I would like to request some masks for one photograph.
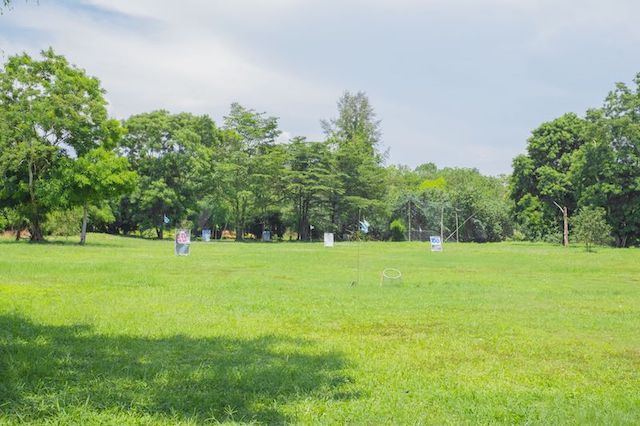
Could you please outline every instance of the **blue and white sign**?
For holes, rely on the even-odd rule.
[[[430,239],[431,247],[431,251],[441,252],[442,250],[442,244],[441,237],[439,236],[431,236]]]
[[[211,238],[211,230],[209,229],[203,229],[202,232],[202,241],[207,242],[209,242]]]
[[[271,232],[269,231],[263,231],[262,236],[262,241],[265,242],[271,242]]]

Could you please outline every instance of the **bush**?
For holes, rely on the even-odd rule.
[[[392,241],[404,241],[405,239],[406,226],[404,224],[400,219],[396,219],[390,224],[389,228],[391,235]]]
[[[551,231],[542,236],[542,241],[546,243],[555,244],[563,244],[564,236],[562,232],[558,231]]]
[[[527,241],[528,239],[524,232],[522,232],[517,226],[513,231],[513,232],[510,238],[507,238],[507,241],[516,241],[518,242]]]
[[[63,236],[67,237],[80,234],[82,218],[83,213],[82,208],[74,208],[76,209],[54,211],[48,214],[43,228],[46,234],[57,236]]]
[[[579,241],[585,243],[587,251],[592,251],[592,245],[602,245],[610,241],[611,228],[606,221],[606,213],[604,209],[600,207],[587,207],[580,208],[580,211],[572,218],[574,234]]]

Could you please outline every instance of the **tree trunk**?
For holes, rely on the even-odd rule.
[[[31,224],[30,229],[30,240],[33,242],[38,242],[44,240],[39,217],[39,213],[35,194],[34,183],[34,176],[33,172],[31,158],[28,165],[29,173],[29,188],[31,207],[31,216],[30,220]]]
[[[86,202],[83,207],[83,215],[81,232],[80,241],[79,245],[85,245],[86,241],[86,232],[87,224],[88,208]]]
[[[44,239],[42,231],[40,222],[37,216],[31,219],[30,234],[31,234],[30,241],[35,242],[40,242],[44,241]]]
[[[302,198],[300,202],[299,216],[300,218],[299,222],[298,237],[299,241],[306,241],[310,239],[311,232],[310,228],[309,217],[309,201],[303,198]]]
[[[568,247],[569,245],[569,239],[568,218],[568,210],[567,206],[562,206],[557,203],[558,202],[552,201],[555,206],[562,212],[563,218],[563,246]]]
[[[21,237],[21,229],[19,226],[16,231],[16,241],[19,241]]]

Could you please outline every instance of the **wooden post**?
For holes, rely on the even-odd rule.
[[[563,218],[563,245],[566,247],[570,246],[569,245],[569,240],[568,219],[568,209],[565,205],[564,208],[554,201],[553,202],[558,209],[562,212]]]

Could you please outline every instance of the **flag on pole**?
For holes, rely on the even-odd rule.
[[[360,220],[360,231],[366,234],[369,232],[369,226],[370,226],[369,222],[365,219],[364,218],[361,222]]]
[[[170,219],[165,215],[163,215],[163,220],[165,224],[169,224],[170,223]]]

